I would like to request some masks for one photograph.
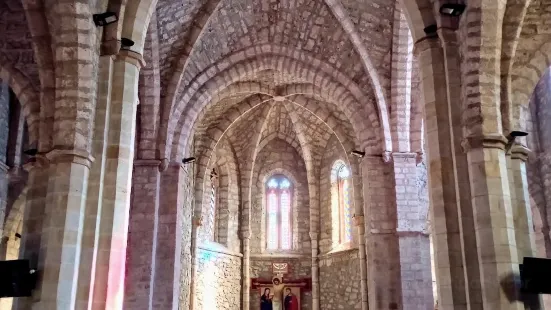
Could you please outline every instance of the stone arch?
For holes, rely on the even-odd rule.
[[[159,132],[160,114],[160,91],[161,87],[160,78],[159,55],[159,47],[157,25],[156,14],[152,13],[151,20],[147,33],[144,49],[144,59],[146,66],[140,70],[139,81],[139,93],[140,103],[138,106],[137,122],[139,123],[136,134],[137,144],[137,158],[146,159],[158,158],[156,140]]]
[[[307,80],[314,81],[319,85],[323,85],[324,93],[320,94],[330,102],[338,103],[345,107],[348,116],[352,118],[364,116],[362,122],[356,120],[352,121],[358,128],[362,128],[365,119],[370,119],[373,126],[384,132],[379,126],[379,117],[373,106],[367,106],[368,111],[355,114],[351,111],[363,111],[362,107],[356,103],[362,101],[362,91],[343,74],[326,64],[300,52],[284,47],[265,45],[261,45],[242,50],[206,70],[185,90],[181,97],[181,105],[164,108],[171,113],[165,113],[163,120],[163,131],[159,147],[164,150],[165,156],[170,156],[170,147],[173,139],[171,135],[179,129],[186,131],[192,127],[199,112],[212,96],[211,93],[221,89],[242,78],[247,74],[252,74],[263,69],[270,69],[283,70],[291,76],[300,77]],[[386,141],[391,142],[385,137],[384,148],[391,148]],[[303,64],[312,62],[317,68]],[[203,102],[196,105],[196,101]],[[183,140],[188,139],[182,136]],[[187,107],[185,103],[190,103]]]
[[[436,25],[436,20],[434,16],[433,9],[433,4],[428,0],[399,0],[401,5],[405,12],[412,35],[415,41],[419,40],[426,36],[424,28],[431,25]]]
[[[155,9],[158,0],[140,0],[138,1],[128,1],[124,9],[124,17],[121,32],[121,37],[132,39],[136,44],[131,48],[140,54],[143,54],[146,33],[149,26],[151,17]]]
[[[528,103],[530,102],[530,98],[537,84],[551,64],[551,42],[546,42],[538,47],[538,49],[533,52],[526,64],[518,64],[513,67],[511,75],[511,89],[512,95],[510,96],[511,108],[510,115],[506,116],[510,119],[511,129],[524,129],[527,115],[528,115]]]
[[[6,219],[4,226],[0,247],[0,260],[4,260],[17,259],[19,256],[20,237],[16,237],[16,234],[21,234],[27,196],[27,186],[22,191],[20,195],[14,203]]]
[[[0,79],[6,82],[13,91],[19,101],[27,123],[30,143],[37,143],[39,136],[40,104],[39,98],[30,81],[17,69],[3,59],[0,54]]]

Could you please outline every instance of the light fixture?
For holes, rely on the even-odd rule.
[[[121,48],[124,49],[128,49],[134,45],[136,43],[132,40],[127,38],[121,38],[120,43],[121,41]]]
[[[93,14],[93,20],[96,26],[103,26],[111,24],[117,22],[118,20],[116,13],[112,12],[104,12],[106,13],[97,14]]]
[[[36,156],[38,154],[38,150],[36,149],[28,149],[22,152],[24,153],[24,154],[28,156]]]
[[[423,29],[425,33],[425,34],[429,35],[434,34],[437,32],[437,25],[435,24],[427,26]]]
[[[365,156],[365,152],[360,151],[356,150],[352,150],[354,151],[351,151],[351,155],[353,155],[359,158],[363,158]]]
[[[517,137],[524,137],[528,135],[528,133],[523,131],[511,131],[507,138],[508,141],[505,147],[505,153],[508,154],[514,143]]]
[[[184,158],[182,161],[183,165],[184,164],[192,163],[196,161],[196,158],[194,157],[190,157],[188,158]]]
[[[454,16],[460,16],[464,11],[466,7],[464,4],[454,3],[446,3],[441,6],[439,11],[441,15]]]

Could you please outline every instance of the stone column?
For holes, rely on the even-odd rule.
[[[369,309],[402,309],[402,303],[399,261],[399,242],[396,230],[397,226],[396,206],[394,190],[392,167],[384,163],[381,156],[365,156],[362,161],[363,190],[365,202],[366,240],[367,256],[369,300]]]
[[[6,164],[8,141],[10,132],[9,131],[10,102],[9,89],[7,83],[0,81],[0,237],[2,236],[4,221],[6,212],[8,189],[8,167]]]
[[[525,256],[533,257],[537,256],[535,241],[533,230],[532,211],[530,205],[530,199],[528,191],[528,184],[526,170],[526,162],[528,158],[528,150],[520,145],[514,145],[510,151],[510,156],[507,156],[507,162],[509,173],[509,184],[511,191],[511,198],[513,213],[513,217],[515,232],[515,238],[517,246],[518,260],[520,264]]]
[[[427,150],[427,159],[429,175],[430,215],[434,253],[434,258],[439,307],[443,309],[482,309],[478,256],[476,241],[474,234],[474,220],[470,189],[470,181],[466,155],[463,151],[461,144],[462,130],[459,94],[460,88],[457,47],[449,37],[443,44],[437,36],[424,38],[416,43],[415,50],[421,65],[421,76],[425,106],[425,115]],[[442,37],[448,34],[441,32]]]
[[[81,258],[79,275],[78,298],[76,307],[80,310],[88,310],[93,301],[93,288],[98,248],[99,236],[98,230],[100,225],[100,215],[102,210],[104,185],[106,152],[108,144],[107,142],[108,126],[110,114],[111,90],[111,84],[113,69],[113,56],[101,56],[99,63],[99,71],[98,92],[94,122],[94,132],[91,150],[95,160],[90,170],[88,185],[88,190],[83,233]]]
[[[417,153],[392,153],[392,159],[396,196],[397,220],[398,225],[397,230],[400,255],[399,267],[401,272],[402,306],[404,310],[417,309],[430,309],[434,304],[432,290],[430,243],[426,225],[426,217],[428,213],[428,206],[422,206],[419,201],[417,181]]]
[[[72,150],[53,150],[45,155],[46,160],[42,158],[37,158],[30,173],[30,180],[22,242],[21,257],[30,259],[32,267],[38,267],[40,274],[38,286],[33,299],[27,299],[18,301],[17,309],[75,309],[77,294],[77,283],[81,252],[81,247],[88,176],[90,166],[93,160],[86,151]]]
[[[487,136],[468,137],[465,144],[468,159],[475,226],[476,239],[479,256],[479,264],[482,289],[481,293],[484,309],[524,309],[523,305],[519,302],[510,302],[501,286],[502,282],[512,275],[518,274],[518,259],[513,212],[512,208],[506,159],[504,150],[507,140],[501,135],[485,135]]]
[[[360,284],[361,292],[361,303],[362,301],[361,310],[369,310],[368,301],[368,293],[367,270],[367,263],[365,237],[365,223],[363,215],[355,215],[354,219],[354,223],[358,230],[358,239],[359,243],[358,246],[359,256],[361,280]]]
[[[547,102],[541,99],[540,103],[545,103],[537,106],[537,127],[541,153],[536,155],[538,155],[539,168],[538,172],[542,181],[543,194],[548,207],[551,205],[551,187],[548,180],[551,180],[551,102]],[[551,210],[548,209],[543,212],[539,211],[547,218],[542,218],[544,229],[545,239],[550,241],[551,235],[549,232],[549,228],[551,225]],[[550,254],[551,250],[547,249]],[[536,96],[539,96],[536,91]]]
[[[191,227],[192,221],[193,195],[192,165],[183,165],[179,163],[168,164],[164,159],[161,164],[161,177],[159,191],[159,208],[155,219],[157,228],[155,232],[155,246],[154,259],[155,263],[152,284],[152,309],[167,310],[190,309],[191,299],[190,286],[192,258],[191,249]]]
[[[320,287],[319,280],[319,263],[318,256],[319,252],[318,241],[318,232],[310,232],[311,245],[312,253],[312,264],[311,268],[312,272],[312,310],[320,310],[320,292],[319,285]]]
[[[93,295],[93,309],[120,309],[123,305],[124,283],[130,199],[131,179],[134,154],[135,121],[138,98],[137,90],[139,70],[143,63],[141,55],[131,51],[122,50],[116,57],[113,64],[112,87],[107,134],[107,143],[104,163],[105,169],[103,180],[103,187],[101,213],[99,213],[98,246],[95,268]]]
[[[124,309],[154,309],[153,304],[154,297],[153,292],[156,285],[154,281],[157,264],[156,256],[157,250],[157,234],[159,230],[159,193],[161,185],[160,160],[138,160],[134,160],[134,169],[132,179],[132,193],[130,210],[127,255],[127,270],[125,282]]]
[[[241,232],[241,238],[243,250],[243,257],[242,272],[243,276],[242,283],[242,301],[243,305],[242,309],[250,309],[250,240],[251,236],[250,229]]]

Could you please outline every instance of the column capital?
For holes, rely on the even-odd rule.
[[[240,231],[240,236],[241,240],[248,239],[252,238],[251,237],[251,232],[249,231]]]
[[[26,163],[22,166],[25,171],[29,172],[34,169],[39,168],[45,168],[49,166],[50,162],[50,161],[45,155],[41,154],[37,154],[37,155],[33,157]]]
[[[167,170],[169,165],[169,163],[168,159],[160,159],[162,160],[156,159],[137,159],[135,160],[134,161],[134,166],[138,166],[142,167],[145,166],[154,167],[158,167],[159,172],[163,172]]]
[[[141,54],[130,50],[123,49],[119,51],[119,52],[116,56],[116,60],[121,60],[135,66],[139,69],[143,68],[146,64]]]
[[[86,166],[86,167],[90,168],[90,167],[94,160],[94,158],[88,151],[75,149],[69,150],[54,149],[44,155],[51,163],[74,163]]]
[[[317,241],[318,239],[319,233],[315,231],[310,231],[309,234],[311,240],[313,240]]]
[[[530,154],[530,150],[526,147],[520,144],[514,144],[511,149],[511,158],[514,159],[519,159],[525,162],[527,161]]]
[[[500,134],[488,134],[486,135],[470,136],[463,139],[461,144],[465,153],[468,153],[470,150],[480,148],[495,148],[505,150],[508,140],[504,135]]]
[[[2,172],[6,173],[10,170],[9,167],[9,166],[2,162],[0,162],[0,172]]]
[[[424,37],[420,39],[414,43],[413,54],[417,56],[418,55],[429,50],[434,49],[440,49],[441,47],[441,43],[439,37],[435,34],[431,35],[429,35]]]
[[[362,227],[364,226],[365,219],[364,215],[354,215],[353,219],[354,223],[355,226]]]

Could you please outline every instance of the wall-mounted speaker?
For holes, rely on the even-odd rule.
[[[29,267],[29,260],[10,260],[8,261],[0,261],[0,298],[5,297],[26,297],[31,295],[36,283],[36,272]]]

